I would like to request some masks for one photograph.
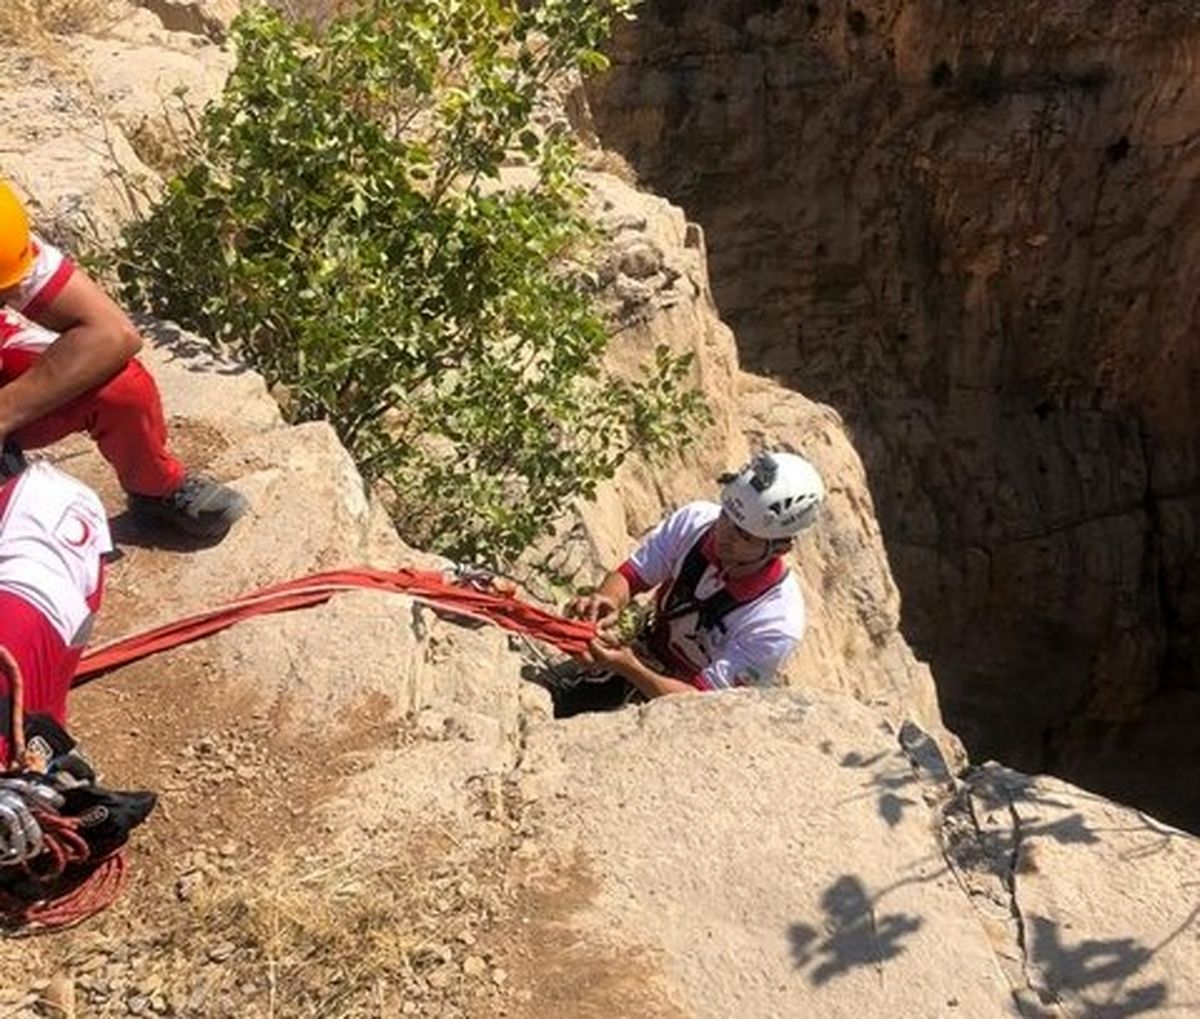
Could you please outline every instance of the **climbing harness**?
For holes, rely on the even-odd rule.
[[[722,586],[706,598],[697,598],[697,588],[710,564],[703,551],[704,543],[711,531],[711,526],[700,534],[687,553],[674,580],[660,595],[653,618],[642,637],[660,658],[678,668],[686,669],[688,665],[670,645],[670,622],[693,613],[697,614],[696,632],[725,632],[724,618],[731,612],[760,598],[780,584],[786,574],[782,573],[777,579],[748,599],[739,599],[732,594],[728,587]]]

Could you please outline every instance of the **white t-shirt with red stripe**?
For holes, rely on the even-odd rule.
[[[61,291],[75,271],[74,263],[59,250],[35,235],[34,240],[35,259],[25,278],[16,286],[0,292],[0,344],[0,357],[3,349],[43,350],[56,339],[58,334],[39,325],[32,321]]]
[[[746,578],[726,579],[717,560],[713,527],[722,509],[715,503],[700,501],[683,506],[656,526],[637,549],[618,569],[636,593],[664,585],[664,591],[677,576],[691,548],[701,540],[701,551],[708,563],[694,591],[697,599],[706,599],[725,587],[739,603],[722,619],[723,627],[704,631],[698,627],[698,612],[687,613],[669,622],[666,638],[671,657],[693,674],[680,677],[705,690],[772,683],[782,662],[798,646],[805,629],[805,608],[800,588],[780,558],[771,561],[762,571]]]
[[[68,646],[81,646],[86,642],[99,594],[103,555],[113,549],[106,515],[96,494],[85,485],[46,462],[36,462],[0,488],[0,590],[16,595],[40,611]]]

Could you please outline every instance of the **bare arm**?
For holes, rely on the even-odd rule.
[[[6,435],[58,408],[83,393],[104,383],[121,370],[141,347],[141,340],[125,313],[85,273],[77,269],[54,299],[33,317],[39,324],[60,334],[28,370],[16,379],[0,388],[0,436]]]
[[[697,688],[686,682],[655,671],[644,663],[629,649],[620,649],[623,653],[606,656],[604,651],[597,652],[595,643],[592,648],[593,657],[607,666],[627,680],[649,699],[669,694],[686,693],[700,693]]]

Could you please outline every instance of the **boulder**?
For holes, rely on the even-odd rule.
[[[598,956],[636,963],[643,1004],[653,1015],[665,1002],[690,1019],[736,1015],[850,1017],[884,1015],[1067,1017],[1176,1014],[1196,1000],[1195,942],[1200,905],[1191,877],[1200,861],[1200,840],[1058,781],[1032,778],[989,764],[955,784],[931,741],[910,725],[897,730],[863,705],[833,695],[811,700],[793,691],[744,691],[707,697],[681,696],[611,716],[532,726],[521,772],[521,787],[541,805],[542,850],[558,863],[530,880],[550,882],[553,871],[577,874],[583,899],[557,940]],[[577,986],[579,1014],[598,1014],[599,983]]]
[[[705,697],[675,697],[615,716],[533,728],[522,779],[544,805],[548,847],[569,861],[576,852],[595,890],[571,926],[571,936],[615,947],[616,954],[654,960],[649,982],[687,1017],[921,1015],[1008,1016],[1010,990],[992,948],[936,843],[937,812],[927,804],[922,780],[879,715],[845,698],[812,702],[792,690],[766,694],[749,691]]]
[[[240,11],[240,0],[135,0],[153,14],[165,29],[172,32],[189,33],[207,38],[215,42],[223,41],[233,20]]]

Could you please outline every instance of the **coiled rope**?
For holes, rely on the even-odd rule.
[[[108,907],[119,897],[128,875],[124,847],[118,847],[100,859],[91,859],[88,844],[78,832],[79,820],[45,808],[33,807],[32,811],[42,831],[43,851],[35,860],[18,865],[33,882],[52,883],[62,878],[70,866],[92,864],[82,879],[50,898],[31,901],[0,888],[0,922],[23,933],[64,928],[78,923]],[[19,664],[8,649],[0,644],[0,669],[8,681],[11,706],[10,759],[5,764],[6,770],[27,771],[36,770],[39,763],[33,760],[26,747],[24,723],[24,680]]]

